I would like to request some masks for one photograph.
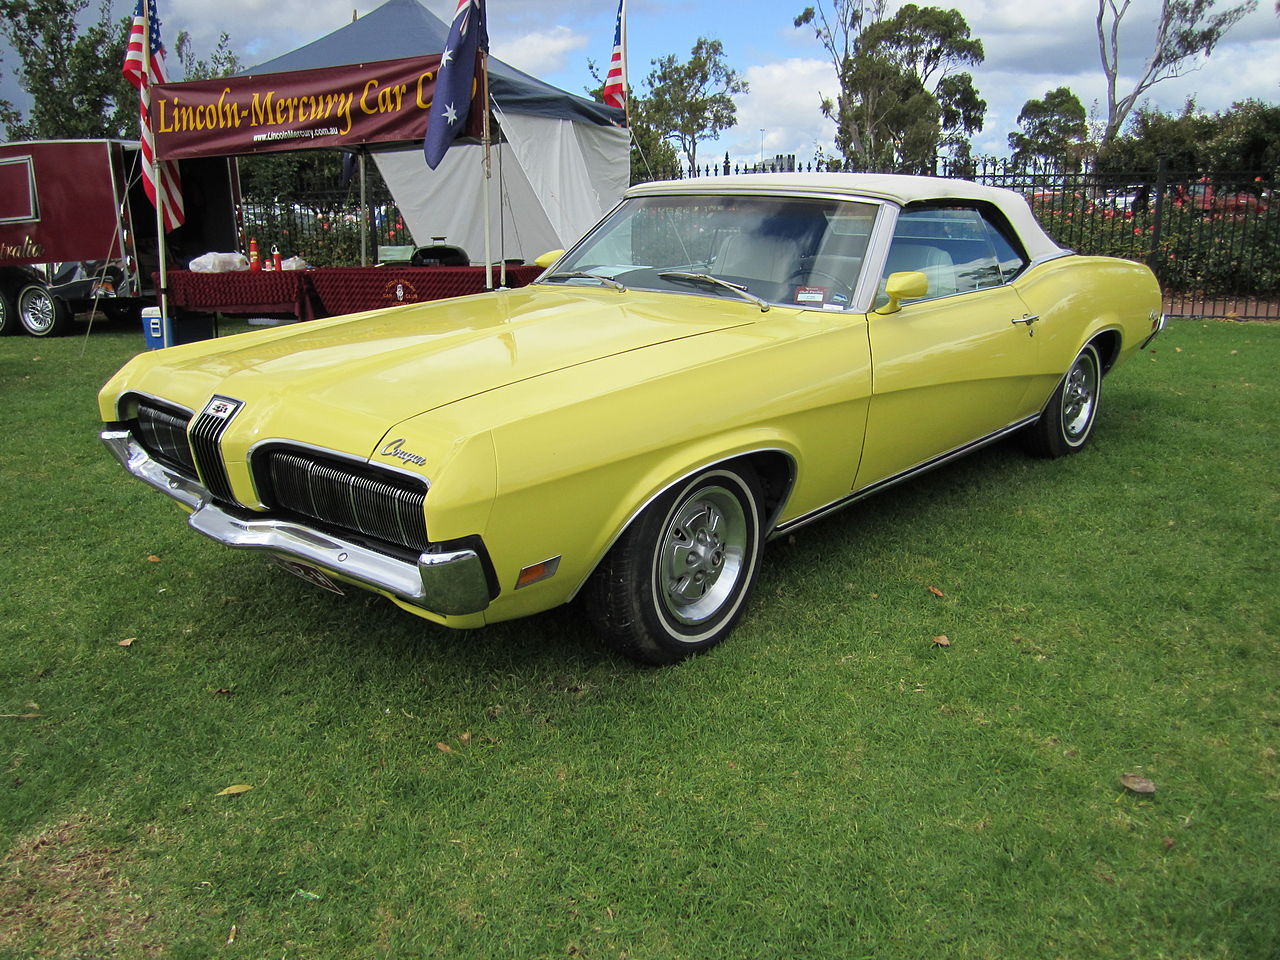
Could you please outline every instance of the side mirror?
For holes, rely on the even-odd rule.
[[[928,295],[928,279],[925,273],[916,271],[895,272],[887,278],[885,292],[889,301],[874,312],[881,314],[890,314],[898,312],[901,308],[901,301],[920,299]]]
[[[561,258],[565,252],[564,248],[546,252],[539,256],[534,261],[535,265],[544,269],[548,268]]]

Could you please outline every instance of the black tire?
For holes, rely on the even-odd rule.
[[[65,301],[49,292],[46,288],[38,284],[32,284],[23,288],[19,293],[17,299],[17,310],[19,322],[26,333],[35,337],[51,337],[63,335],[69,331],[71,320],[71,313]]]
[[[1101,398],[1102,366],[1097,348],[1091,342],[1083,348],[1054,392],[1039,419],[1023,433],[1024,446],[1033,455],[1046,458],[1055,458],[1078,452],[1087,444],[1093,434]]]
[[[586,611],[613,648],[638,662],[659,665],[672,664],[711,648],[727,636],[741,614],[760,566],[763,532],[760,486],[754,472],[742,465],[710,468],[664,493],[636,517],[593,574],[585,590]]]
[[[9,290],[0,289],[0,335],[8,335],[16,332],[19,326],[16,306],[14,298]]]

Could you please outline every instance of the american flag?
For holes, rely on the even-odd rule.
[[[626,101],[626,85],[625,46],[623,40],[623,34],[625,18],[625,0],[620,0],[615,30],[614,45],[609,68],[603,90],[603,100],[606,105],[625,109]]]
[[[454,139],[466,128],[472,97],[477,50],[487,50],[488,43],[484,0],[459,0],[442,56],[441,64],[429,113],[424,146],[425,160],[432,169],[436,168]]]
[[[178,174],[173,166],[156,162],[154,138],[149,112],[151,84],[166,82],[164,67],[164,48],[161,40],[160,27],[153,0],[138,0],[123,65],[123,75],[139,90],[142,172],[145,192],[155,206],[163,210],[165,231],[169,231],[182,224],[185,218]],[[149,33],[149,51],[143,50]]]

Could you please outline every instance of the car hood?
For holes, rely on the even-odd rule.
[[[748,304],[668,294],[538,286],[319,321],[165,350],[140,358],[141,370],[126,368],[124,387],[178,402],[198,411],[214,393],[245,402],[238,426],[259,435],[244,440],[285,437],[367,455],[372,445],[395,424],[450,403],[559,370],[658,344],[700,335],[752,322],[760,313]]]

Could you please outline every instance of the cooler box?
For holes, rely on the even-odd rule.
[[[171,324],[171,333],[172,341],[169,346],[208,339],[213,336],[213,319],[211,315],[197,314],[175,319]],[[147,348],[152,350],[166,347],[163,337],[163,325],[159,306],[144,308],[141,313],[141,321]]]

